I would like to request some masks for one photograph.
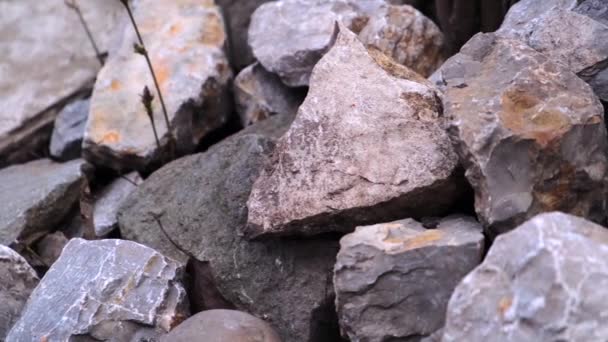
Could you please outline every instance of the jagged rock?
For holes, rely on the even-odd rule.
[[[592,86],[598,96],[604,101],[608,101],[608,42],[608,2],[601,0],[568,0],[536,1],[526,0],[520,2],[511,9],[498,34],[504,37],[518,39],[557,62],[566,64],[569,68]]]
[[[298,106],[302,103],[304,96],[303,92],[286,87],[280,80],[279,77],[265,70],[259,63],[255,63],[242,70],[236,78],[234,84],[234,90],[236,105],[236,109],[240,117],[243,126],[247,126],[276,114],[281,115],[288,115],[297,112]]]
[[[282,115],[274,115],[267,119],[254,123],[233,135],[257,134],[265,137],[273,141],[277,140],[287,132],[296,116],[297,112],[293,112],[291,113],[286,113]]]
[[[370,54],[354,34],[342,26],[335,45],[315,67],[308,95],[289,131],[280,139],[269,163],[255,183],[248,204],[249,213],[247,232],[251,237],[266,234],[313,234],[326,231],[349,231],[358,225],[374,223],[411,216],[431,216],[440,214],[451,204],[458,192],[458,184],[453,177],[457,164],[457,157],[441,123],[442,110],[440,101],[434,88],[417,74],[378,53]]]
[[[83,180],[80,170],[81,160],[76,160],[65,163],[56,163],[47,159],[43,159],[24,164],[16,165],[0,170],[0,203],[4,203],[0,207],[0,244],[8,245],[18,240],[25,243],[32,242],[54,228],[68,213],[77,202],[80,192],[80,187]]]
[[[119,212],[119,226],[124,235],[183,260],[185,257],[167,238],[201,262],[207,263],[220,293],[237,308],[264,319],[276,328],[284,341],[332,342],[336,340],[329,325],[335,317],[332,301],[331,273],[338,247],[336,241],[318,240],[279,241],[275,240],[249,242],[239,232],[246,223],[247,210],[246,203],[251,187],[272,147],[270,140],[258,135],[246,134],[230,138],[202,153],[176,160],[153,173],[127,200]],[[154,217],[159,219],[165,232],[161,231]]]
[[[7,342],[28,341],[70,341],[75,337],[103,340],[110,340],[117,332],[125,329],[125,324],[131,326],[131,333],[136,334],[135,324],[145,330],[154,327],[160,331],[168,331],[188,316],[186,293],[181,284],[182,268],[174,261],[151,249],[133,242],[122,240],[110,240],[88,241],[80,239],[72,239],[65,248],[61,256],[52,266],[32,293],[22,316],[8,334]],[[116,339],[122,341],[129,341],[129,339]]]
[[[433,73],[444,61],[443,53],[444,45],[443,35],[436,25],[419,11],[408,5],[396,6],[390,5],[383,12],[370,18],[367,24],[360,33],[359,37],[366,46],[378,49],[399,63],[408,67],[426,77]]]
[[[50,143],[50,152],[52,156],[60,160],[67,160],[79,158],[81,155],[81,147],[86,123],[89,111],[90,102],[87,98],[86,100],[78,100],[69,104],[60,112],[55,121]]]
[[[428,336],[443,326],[447,304],[453,290],[463,277],[481,262],[484,239],[481,226],[472,218],[461,216],[450,216],[438,222],[435,229],[427,229],[419,222],[409,219],[370,226],[358,227],[356,231],[343,237],[340,242],[341,247],[334,270],[334,284],[336,295],[336,306],[343,335],[353,341],[378,342],[392,340],[416,340]]]
[[[39,279],[35,272],[21,256],[11,249],[5,246],[0,245],[0,304],[0,336],[0,340],[4,341],[4,339],[12,326],[18,319],[26,302],[29,297],[31,292],[37,286]]]
[[[562,213],[555,212],[539,215],[510,232],[499,236],[494,242],[484,262],[462,280],[455,290],[449,303],[442,342],[461,341],[494,341],[498,342],[519,341],[601,341],[608,339],[608,317],[602,313],[608,311],[608,302],[605,287],[608,281],[608,232],[605,228],[580,218]]]
[[[435,76],[444,89],[444,106],[450,132],[467,170],[467,176],[476,193],[476,209],[479,217],[492,233],[501,233],[514,227],[537,213],[558,210],[575,214],[601,221],[606,216],[606,167],[607,140],[602,107],[589,86],[563,65],[552,61],[519,41],[500,38],[493,34],[479,34],[463,47],[461,53],[449,59]]]
[[[59,258],[65,245],[67,245],[68,241],[66,237],[60,230],[51,234],[45,235],[41,240],[37,242],[35,246],[36,254],[40,257],[40,261],[45,265],[43,266],[49,267]]]
[[[139,0],[135,8],[134,14],[154,67],[166,105],[170,122],[177,140],[176,153],[181,154],[191,152],[203,137],[226,122],[230,113],[228,97],[228,88],[232,75],[224,50],[227,41],[222,17],[218,8],[210,1],[190,0],[174,1]],[[126,27],[120,48],[110,58],[98,76],[91,100],[91,109],[86,128],[83,146],[85,158],[92,163],[109,167],[120,171],[128,169],[142,170],[161,160],[169,148],[169,138],[160,102],[144,57],[134,52],[135,33],[132,27]],[[158,150],[150,121],[140,99],[144,86],[148,86],[155,97],[153,102],[154,118],[163,151]]]
[[[2,51],[2,75],[0,79],[0,96],[2,103],[0,114],[0,167],[10,164],[28,161],[36,158],[37,151],[47,146],[58,109],[82,88],[88,86],[95,77],[100,67],[91,44],[75,12],[69,9],[62,0],[26,0],[20,1],[0,0],[2,19],[0,23],[0,51]],[[119,19],[124,13],[119,1],[80,0],[78,3],[98,46],[102,51],[106,51],[114,28]]]
[[[95,234],[99,237],[105,236],[118,227],[118,223],[117,214],[120,207],[124,201],[136,188],[143,181],[137,172],[133,172],[113,181],[105,188],[101,192],[97,197],[93,210],[93,223]]]
[[[165,336],[160,339],[160,342],[269,342],[281,342],[276,332],[267,323],[260,319],[243,312],[228,310],[208,310],[191,317]]]

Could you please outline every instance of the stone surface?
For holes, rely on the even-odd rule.
[[[235,79],[234,86],[234,91],[236,104],[236,108],[243,126],[247,126],[259,121],[266,119],[273,115],[289,115],[296,112],[304,98],[305,92],[286,87],[277,76],[265,70],[259,63],[255,63],[242,70]]]
[[[426,77],[432,74],[444,61],[443,53],[444,45],[443,35],[436,25],[419,11],[408,5],[401,6],[389,6],[381,13],[371,17],[359,35],[361,41],[370,48],[376,48],[392,58],[399,63],[408,67]]]
[[[279,140],[271,159],[255,183],[248,204],[249,213],[247,233],[254,237],[263,234],[313,234],[325,231],[351,231],[358,225],[376,223],[411,216],[431,216],[441,214],[453,201],[459,189],[453,177],[457,164],[457,157],[441,124],[442,108],[435,89],[417,74],[378,53],[370,54],[351,31],[342,27],[334,46],[315,67],[308,95],[289,131]]]
[[[82,178],[80,170],[81,160],[77,160],[65,163],[56,163],[47,159],[43,159],[24,164],[16,165],[0,170],[0,203],[4,203],[0,207],[0,244],[9,245],[17,240],[27,243],[35,240],[54,228],[69,212],[78,200]]]
[[[518,41],[499,38],[493,34],[479,34],[463,47],[462,51],[444,64],[435,78],[444,89],[444,109],[449,122],[449,130],[466,169],[467,177],[475,190],[477,213],[483,224],[493,233],[501,233],[514,227],[537,213],[558,210],[601,221],[606,215],[605,190],[607,140],[602,107],[589,86],[563,65],[554,62]]]
[[[80,239],[71,239],[61,256],[52,266],[32,293],[22,316],[11,330],[6,342],[27,341],[70,341],[77,337],[102,340],[109,340],[118,331],[125,329],[124,325],[141,325],[143,329],[154,326],[160,331],[168,331],[188,316],[186,293],[181,284],[182,268],[174,261],[147,247],[126,240],[110,240],[88,241]]]
[[[93,210],[93,223],[95,234],[99,237],[105,236],[118,227],[118,223],[117,214],[120,207],[126,199],[137,187],[143,181],[137,172],[133,172],[113,181],[97,195]]]
[[[450,216],[438,222],[436,229],[427,229],[419,222],[409,219],[369,226],[358,227],[356,231],[343,237],[340,242],[341,247],[334,270],[334,284],[336,295],[336,305],[343,335],[353,341],[367,341],[371,342],[417,340],[428,336],[443,326],[447,304],[453,290],[463,277],[481,262],[484,244],[482,228],[473,218],[462,216]]]
[[[76,159],[81,156],[81,148],[85,127],[89,112],[90,102],[87,98],[86,100],[78,100],[71,103],[64,107],[55,120],[50,143],[50,155],[60,160],[67,160]]]
[[[0,0],[0,12],[2,16],[0,23],[0,53],[3,57],[0,67],[0,97],[2,101],[0,112],[0,167],[13,163],[23,162],[33,159],[32,153],[48,142],[57,111],[62,104],[94,79],[100,67],[94,51],[76,14],[66,6],[63,0],[26,0],[20,1]],[[124,14],[122,6],[118,1],[79,0],[79,5],[99,48],[103,51],[107,50],[114,29],[120,17]]]
[[[554,212],[536,216],[511,232],[501,235],[496,239],[484,261],[459,284],[449,302],[445,329],[442,341],[494,341],[499,342],[514,341],[602,341],[608,338],[608,304],[605,286],[608,282],[608,231],[603,227],[574,216]]]
[[[160,339],[160,342],[281,342],[276,332],[267,323],[260,319],[243,312],[228,310],[210,310],[199,313],[185,321],[168,334]]]
[[[68,240],[64,234],[60,230],[51,234],[44,236],[41,240],[37,242],[35,246],[36,254],[40,257],[40,261],[48,268],[59,258],[65,246],[68,242]]]
[[[283,341],[332,342],[336,340],[337,327],[330,326],[335,316],[332,300],[331,272],[338,249],[336,241],[320,240],[274,241],[248,242],[239,232],[246,223],[247,212],[246,203],[251,187],[272,147],[270,140],[259,135],[245,134],[230,138],[202,153],[176,160],[153,173],[127,200],[119,212],[119,225],[124,236],[162,251],[166,255],[185,260],[185,256],[169,241],[167,236],[182,249],[200,261],[208,264],[219,292],[238,309],[248,312],[269,322],[279,333]],[[165,233],[155,221],[155,216],[159,218]]]
[[[38,283],[39,279],[35,272],[21,256],[11,249],[5,246],[0,245],[0,304],[0,336],[0,340],[4,340],[13,324],[17,321],[23,309],[30,294]]]
[[[176,153],[181,154],[191,152],[203,137],[226,122],[230,113],[227,85],[231,82],[232,74],[224,50],[227,40],[222,17],[219,8],[214,5],[212,0],[157,1],[153,0],[139,0],[134,7],[134,14],[158,79],[166,104],[170,122],[177,140]],[[95,164],[106,166],[120,171],[130,169],[142,170],[161,159],[168,148],[169,139],[161,105],[144,57],[134,52],[135,32],[131,27],[127,27],[117,52],[111,56],[98,76],[91,100],[91,110],[85,133],[84,148],[85,158]],[[158,150],[149,118],[140,99],[144,86],[148,86],[155,97],[153,103],[154,117],[163,152]]]

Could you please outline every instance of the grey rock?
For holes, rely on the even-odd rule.
[[[35,248],[36,252],[44,266],[49,267],[58,259],[69,240],[66,237],[60,230],[51,234],[44,236],[40,241],[36,242]]]
[[[512,231],[497,237],[482,264],[464,278],[455,290],[449,302],[445,327],[442,341],[494,341],[498,342],[519,341],[601,341],[608,339],[608,317],[602,313],[608,311],[605,287],[608,281],[608,231],[603,227],[577,217],[556,212],[536,216]]]
[[[20,319],[8,334],[7,342],[28,341],[70,341],[74,338],[94,338],[98,340],[109,340],[114,336],[114,332],[125,329],[124,324],[136,324],[145,330],[154,327],[161,332],[167,332],[188,316],[186,293],[181,285],[182,269],[178,263],[147,247],[126,240],[110,240],[88,241],[80,239],[71,239],[62,254],[49,270],[33,292]]]
[[[50,0],[46,1],[30,0],[17,1],[7,0],[0,0],[0,11],[2,18],[0,25],[0,53],[3,57],[0,69],[0,97],[2,101],[0,112],[0,167],[34,159],[31,153],[48,144],[57,111],[67,100],[75,95],[81,88],[86,87],[93,81],[100,67],[94,51],[76,14],[66,6],[63,0]],[[107,50],[117,23],[124,14],[122,6],[118,1],[79,0],[80,7],[98,46],[102,52]]]
[[[35,271],[29,265],[24,258],[8,247],[0,245],[0,304],[0,336],[0,340],[4,341],[4,339],[13,325],[18,319],[31,293],[39,281]]]
[[[137,172],[133,172],[113,181],[105,188],[101,192],[96,198],[93,210],[93,223],[95,234],[99,237],[105,236],[118,227],[118,223],[117,214],[120,207],[126,199],[137,187],[143,181]]]
[[[445,114],[449,121],[448,128],[466,169],[466,175],[475,191],[475,205],[480,220],[494,234],[505,232],[541,212],[558,210],[587,217],[601,222],[606,214],[606,180],[608,147],[602,106],[590,87],[562,64],[555,62],[518,41],[501,38],[494,34],[479,34],[466,44],[459,54],[449,59],[435,76],[445,90],[444,101]]]
[[[159,342],[281,342],[276,332],[267,323],[260,319],[244,312],[229,310],[208,310],[200,313],[191,317],[181,324],[168,334],[161,338]]]
[[[78,200],[83,179],[80,171],[81,159],[65,163],[56,163],[47,159],[43,159],[24,164],[16,165],[0,170],[0,203],[4,203],[0,207],[0,244],[8,245],[18,240],[25,243],[32,242],[54,228],[69,212]]]
[[[245,311],[265,320],[275,327],[284,341],[308,341],[312,342],[335,341],[324,326],[329,317],[335,317],[332,302],[331,272],[338,249],[337,242],[324,240],[279,241],[275,240],[249,242],[240,233],[246,223],[247,212],[246,203],[251,187],[272,147],[271,140],[258,135],[247,134],[232,137],[216,145],[205,152],[176,160],[153,173],[127,200],[119,212],[119,224],[122,233],[129,238],[162,251],[166,254],[185,260],[186,256],[172,244],[169,238],[184,251],[203,263],[207,263],[220,293],[239,310]],[[160,220],[164,233],[155,221],[155,216]]]
[[[457,156],[443,127],[441,103],[433,86],[414,72],[396,63],[380,53],[367,51],[354,34],[342,26],[336,43],[317,65],[313,72],[309,93],[289,131],[279,140],[271,159],[254,185],[248,204],[249,211],[247,233],[253,237],[265,234],[302,234],[307,235],[330,231],[352,231],[357,225],[370,224],[411,216],[437,216],[449,207],[458,193],[459,187],[453,176],[457,165]]]
[[[79,158],[81,155],[81,148],[85,127],[89,112],[90,104],[90,100],[78,100],[67,105],[59,114],[55,120],[50,145],[50,152],[52,156],[60,160],[67,160]]]
[[[255,123],[234,134],[234,135],[257,134],[265,137],[273,141],[275,141],[285,134],[289,129],[296,116],[296,111],[291,113],[286,113],[282,115],[274,115],[267,119]]]
[[[427,229],[419,222],[409,219],[369,226],[358,227],[356,231],[343,237],[340,242],[341,247],[334,270],[334,284],[336,295],[336,306],[343,335],[353,341],[379,342],[393,340],[417,340],[430,335],[443,326],[447,304],[453,290],[466,275],[481,262],[484,244],[481,225],[471,218],[463,216],[450,216],[439,221],[436,229]]]
[[[234,90],[236,105],[236,109],[240,117],[243,126],[247,126],[259,121],[266,119],[273,115],[289,115],[296,112],[304,97],[303,91],[292,89],[285,86],[277,76],[265,70],[259,63],[255,63],[242,70],[235,79],[234,86]]]

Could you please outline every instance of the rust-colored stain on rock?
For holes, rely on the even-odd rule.
[[[115,143],[119,141],[120,139],[120,135],[115,131],[111,131],[103,135],[100,143]]]
[[[436,230],[428,230],[430,231],[425,231],[416,236],[411,238],[404,237],[389,236],[382,241],[389,243],[402,243],[405,249],[413,249],[426,246],[436,241],[440,240],[444,236],[443,232]]]
[[[207,15],[202,29],[201,36],[201,41],[203,44],[214,45],[220,45],[225,39],[225,35],[222,20],[214,13]]]
[[[120,90],[122,86],[121,82],[115,79],[114,78],[111,82],[110,88],[114,91],[116,91]]]
[[[501,298],[498,304],[498,311],[501,316],[503,319],[506,313],[511,307],[513,303],[513,299],[510,297],[504,297],[502,298]]]

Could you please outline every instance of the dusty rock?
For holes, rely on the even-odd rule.
[[[472,218],[461,216],[450,216],[438,222],[436,229],[427,229],[419,222],[409,219],[370,226],[358,227],[356,231],[343,237],[340,242],[341,247],[334,270],[334,285],[336,293],[336,305],[343,335],[353,341],[378,341],[420,339],[428,336],[443,326],[447,304],[453,290],[463,277],[481,262],[484,239],[481,226]]]
[[[434,88],[417,74],[378,53],[370,55],[354,34],[343,27],[334,46],[315,67],[308,95],[290,129],[279,141],[270,161],[255,183],[248,204],[249,213],[247,232],[251,237],[266,234],[313,234],[325,231],[349,231],[358,225],[374,223],[411,216],[432,216],[441,213],[453,200],[459,189],[453,178],[458,159],[441,124],[441,103]]]
[[[234,86],[234,90],[236,105],[236,109],[240,117],[243,126],[247,126],[259,121],[263,120],[273,115],[289,115],[296,112],[304,97],[304,92],[286,87],[277,76],[265,70],[259,63],[255,63],[242,70],[235,79]]]
[[[62,232],[58,231],[51,234],[44,236],[41,240],[37,242],[35,246],[36,254],[40,257],[40,261],[47,267],[50,267],[60,256],[65,246],[69,242],[65,235]]]
[[[2,101],[0,112],[0,167],[34,159],[35,152],[47,144],[51,134],[53,122],[60,107],[84,86],[88,86],[95,77],[100,67],[94,51],[80,23],[77,15],[65,5],[63,0],[26,0],[20,1],[0,0],[0,10],[2,17],[0,24],[0,50],[2,54],[2,62],[0,82],[0,97]],[[79,0],[80,7],[98,46],[102,51],[106,51],[112,35],[112,31],[123,14],[122,5],[117,1]]]
[[[168,331],[188,316],[185,292],[180,283],[182,268],[174,261],[151,249],[133,242],[122,240],[110,240],[88,241],[80,239],[72,239],[65,248],[61,256],[53,265],[33,292],[21,317],[11,330],[7,338],[7,342],[20,341],[70,341],[77,336],[108,340],[118,331],[125,329],[124,325],[140,325],[144,330],[154,326],[160,331]]]
[[[605,288],[608,277],[608,233],[605,228],[580,218],[562,213],[555,212],[539,215],[523,224],[511,232],[501,235],[496,239],[484,261],[459,284],[449,302],[445,329],[442,341],[505,341],[602,341],[608,339],[608,318],[601,313],[608,311]]]
[[[88,116],[90,106],[90,102],[87,98],[86,100],[78,100],[69,104],[60,112],[55,121],[50,143],[50,152],[52,156],[60,160],[69,160],[81,157],[81,147],[86,123]]]
[[[133,172],[113,181],[105,188],[101,192],[96,198],[93,210],[93,224],[96,235],[100,237],[105,236],[118,227],[118,223],[117,214],[120,207],[124,201],[137,187],[143,181],[137,172]]]
[[[0,206],[0,244],[8,245],[17,240],[24,242],[32,242],[54,228],[69,212],[78,200],[82,178],[80,167],[82,160],[77,160],[65,163],[56,163],[47,159],[43,159],[23,164],[13,166],[0,170],[0,203],[4,204]]]
[[[514,227],[537,213],[558,210],[601,221],[606,212],[605,186],[607,141],[602,107],[589,86],[563,65],[555,62],[518,41],[499,38],[493,34],[479,34],[463,47],[461,53],[449,59],[435,76],[445,90],[444,105],[446,116],[449,120],[449,130],[467,170],[467,176],[476,193],[476,210],[483,223],[494,233],[501,233]]]
[[[246,134],[229,138],[203,153],[176,160],[153,173],[127,200],[119,212],[119,225],[123,235],[182,260],[187,258],[168,240],[168,236],[185,251],[209,266],[219,292],[238,309],[264,319],[277,329],[283,341],[334,342],[338,327],[331,327],[335,314],[332,303],[331,273],[338,247],[337,242],[325,240],[269,241],[249,242],[240,233],[246,223],[247,212],[246,203],[251,187],[272,147],[270,140],[258,135]],[[159,219],[165,232],[161,231],[154,217]]]
[[[191,317],[165,336],[160,339],[161,342],[266,342],[281,342],[276,332],[267,323],[260,319],[243,312],[228,310],[208,310]]]
[[[17,321],[22,311],[31,292],[37,286],[39,279],[35,272],[21,256],[11,249],[5,246],[0,245],[0,304],[0,336],[0,340],[4,340],[13,324]]]
[[[211,0],[164,1],[142,0],[137,2],[134,13],[157,76],[177,142],[177,154],[191,152],[203,137],[226,122],[230,112],[227,91],[232,75],[224,50],[227,40],[221,13]],[[110,58],[99,74],[91,100],[91,110],[85,133],[83,147],[86,159],[93,163],[120,170],[133,169],[140,170],[159,160],[167,148],[169,140],[161,105],[144,57],[134,52],[135,31],[127,26],[119,49]],[[151,124],[140,98],[144,86],[148,86],[155,97],[153,102],[154,118],[163,150],[158,151]]]

